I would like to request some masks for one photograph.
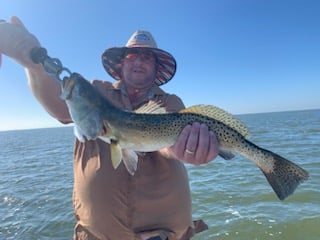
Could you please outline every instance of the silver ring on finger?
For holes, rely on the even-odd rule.
[[[194,151],[192,151],[188,149],[187,149],[184,151],[188,154],[194,154]]]

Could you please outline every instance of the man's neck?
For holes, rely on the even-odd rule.
[[[130,100],[130,102],[134,103],[137,100],[143,98],[148,98],[150,94],[151,91],[152,93],[152,86],[149,86],[144,88],[140,88],[126,87],[126,89],[127,93]]]
[[[146,95],[147,91],[148,90],[136,89],[127,89],[127,91],[129,98],[131,102],[145,95]]]
[[[154,98],[154,92],[152,88],[150,88],[146,91],[137,91],[131,92],[131,94],[127,92],[129,100],[133,108],[134,109],[139,106],[143,103],[145,103]]]

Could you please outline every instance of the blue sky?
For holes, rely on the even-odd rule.
[[[0,19],[7,19],[12,15],[18,15],[30,31],[36,35],[52,57],[57,57],[72,71],[79,72],[88,79],[97,79],[112,80],[103,69],[100,61],[102,52],[108,47],[123,46],[134,31],[138,29],[150,31],[156,39],[158,46],[174,55],[178,64],[177,73],[173,80],[163,87],[167,91],[179,95],[187,106],[200,103],[216,105],[234,114],[265,112],[320,108],[320,1],[314,0],[206,0],[191,1],[181,0],[134,0],[85,1],[65,0],[46,1],[40,0],[0,0]],[[2,56],[2,65],[0,69],[0,130],[62,126],[48,115],[31,94],[23,68],[7,57]]]

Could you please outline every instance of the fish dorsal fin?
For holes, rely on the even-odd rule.
[[[167,111],[165,107],[163,106],[161,102],[151,101],[149,101],[149,102],[143,105],[134,111],[136,113],[140,114],[144,113],[151,114],[160,114],[167,113]]]
[[[238,119],[236,118],[231,114],[222,109],[219,108],[211,105],[195,105],[179,111],[179,113],[193,113],[198,114],[212,118],[221,122],[237,131],[242,135],[245,137],[249,137],[249,131],[245,125]]]

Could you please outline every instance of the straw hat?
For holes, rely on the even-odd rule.
[[[167,52],[158,48],[156,43],[150,32],[138,30],[131,37],[127,43],[125,47],[113,47],[106,50],[104,52],[102,55],[102,63],[106,71],[116,80],[120,80],[121,65],[120,63],[124,56],[126,49],[131,48],[147,48],[153,52],[157,59],[157,71],[155,81],[155,83],[159,86],[164,84],[171,80],[175,73],[176,69],[176,62],[173,56]]]

